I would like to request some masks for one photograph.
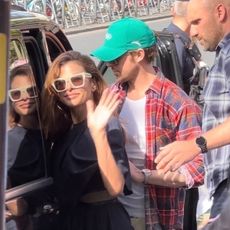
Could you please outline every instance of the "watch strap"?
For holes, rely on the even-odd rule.
[[[152,173],[150,169],[142,169],[141,172],[143,173],[144,177],[144,181],[143,182],[144,184],[148,184],[148,179],[151,175]]]

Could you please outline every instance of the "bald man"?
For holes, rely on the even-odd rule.
[[[216,52],[216,58],[208,76],[204,91],[204,99],[205,103],[203,113],[203,132],[207,131],[222,123],[226,118],[230,116],[230,0],[190,0],[188,7],[188,20],[191,25],[190,32],[191,36],[197,39],[206,51],[212,51]],[[213,204],[210,217],[213,218],[217,216],[220,212],[223,204],[228,196],[227,190],[227,180],[229,176],[230,154],[230,144],[216,149],[210,150],[207,154],[207,140],[202,136],[193,141],[197,148],[191,148],[190,152],[194,151],[203,152],[205,161],[206,171],[206,182],[210,193],[210,197],[213,197]],[[184,148],[187,144],[187,142],[178,142],[163,148],[161,152],[156,159],[157,167],[158,169],[163,168],[165,172],[171,168],[174,170],[180,166],[183,161],[180,160],[180,156],[186,159],[186,152]]]

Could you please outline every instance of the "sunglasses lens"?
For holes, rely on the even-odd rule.
[[[19,90],[12,90],[11,92],[10,90],[10,95],[11,99],[17,101],[15,100],[20,100],[21,96],[21,91]]]
[[[66,88],[66,81],[61,79],[57,79],[59,80],[54,81],[54,86],[57,91],[64,91]]]
[[[26,89],[27,93],[30,98],[37,97],[37,90],[35,86],[31,86],[33,87],[30,87]]]
[[[83,85],[84,83],[83,77],[84,76],[81,75],[77,76],[71,77],[71,82],[73,85],[74,86],[78,87]]]

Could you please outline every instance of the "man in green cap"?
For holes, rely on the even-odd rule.
[[[114,22],[108,28],[103,45],[90,54],[105,62],[113,71],[118,80],[112,87],[113,90],[119,90],[121,96],[124,99],[120,109],[119,117],[126,134],[126,149],[130,162],[130,168],[133,181],[132,185],[133,195],[119,198],[130,215],[135,230],[164,230],[183,229],[183,222],[185,189],[203,184],[204,174],[203,160],[200,154],[192,161],[184,165],[177,171],[164,174],[156,170],[154,160],[160,147],[175,140],[184,140],[198,136],[201,131],[201,109],[180,88],[163,76],[162,72],[156,67],[152,66],[157,54],[155,33],[143,21],[131,17],[127,17]]]

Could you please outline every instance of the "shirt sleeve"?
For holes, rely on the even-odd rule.
[[[202,113],[200,107],[194,102],[187,102],[185,101],[184,105],[182,107],[178,112],[177,122],[178,126],[176,139],[179,140],[188,140],[196,137],[200,135],[201,133],[201,122],[202,118],[201,115]],[[200,154],[191,161],[184,165],[187,170],[193,179],[194,181],[193,187],[199,186],[200,185],[204,183],[204,177],[205,171],[203,161],[203,156],[204,155]]]
[[[113,117],[109,123],[108,128],[108,138],[111,149],[118,166],[120,169],[124,177],[125,181],[124,191],[123,191],[125,195],[128,195],[132,193],[131,188],[131,178],[129,166],[128,161],[128,159],[125,148],[125,138],[124,133],[120,124],[119,123],[118,119],[117,119]]]
[[[185,49],[185,45],[181,40],[180,38],[175,38],[176,49],[177,51],[179,62],[181,69],[182,71],[184,67],[184,60],[183,62],[184,57],[185,53],[184,55]]]

